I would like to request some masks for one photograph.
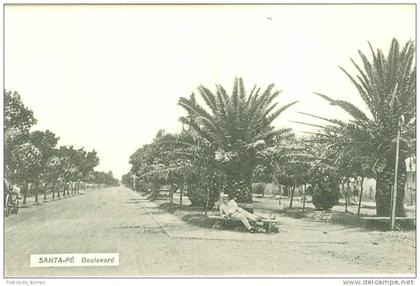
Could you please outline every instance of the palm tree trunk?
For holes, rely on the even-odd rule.
[[[47,199],[47,188],[48,190],[47,185],[49,184],[46,184],[44,188],[44,195],[43,200],[46,201]]]
[[[375,195],[377,216],[382,217],[386,217],[390,216],[391,210],[391,197],[394,181],[394,164],[389,161],[383,172],[377,174],[376,179],[376,193]],[[406,181],[406,169],[405,162],[402,158],[399,163],[397,178],[397,189],[396,212],[396,217],[402,217],[406,216],[404,208],[404,199],[405,193],[404,189]]]
[[[306,183],[304,184],[303,199],[303,213],[305,212],[306,198]]]
[[[235,180],[231,178],[226,179],[227,187],[227,191],[226,189],[227,194],[233,195],[238,203],[252,203],[252,190],[251,183],[249,179],[243,179]]]

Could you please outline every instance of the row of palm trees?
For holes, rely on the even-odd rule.
[[[415,156],[415,116],[416,69],[414,59],[415,49],[413,41],[409,41],[401,49],[397,40],[393,39],[387,56],[380,50],[371,48],[371,60],[359,50],[362,66],[352,61],[359,74],[353,75],[342,69],[352,82],[366,105],[368,113],[348,101],[338,100],[320,93],[315,93],[334,106],[340,107],[353,117],[347,121],[322,117],[317,114],[303,114],[324,121],[325,125],[319,125],[316,134],[300,140],[296,139],[290,128],[274,128],[273,121],[297,102],[290,102],[278,107],[279,91],[271,85],[264,89],[254,86],[248,93],[241,78],[235,79],[231,95],[219,84],[213,91],[203,86],[198,87],[199,102],[194,93],[188,97],[181,97],[178,104],[186,111],[186,116],[179,118],[185,127],[180,134],[159,134],[152,144],[140,149],[129,158],[133,169],[124,177],[127,184],[133,174],[146,183],[163,183],[187,186],[189,194],[199,190],[208,206],[214,189],[235,195],[240,202],[252,202],[251,182],[259,179],[257,173],[264,173],[265,178],[275,178],[280,172],[284,175],[290,174],[310,184],[312,178],[318,176],[323,180],[313,180],[313,185],[334,178],[331,182],[342,182],[346,178],[359,176],[376,178],[377,184],[376,200],[378,216],[389,215],[395,158],[396,137],[399,117],[405,118],[401,128],[401,139],[398,175],[397,217],[404,215],[405,158]],[[325,186],[331,187],[331,183],[325,182]]]
[[[352,60],[352,62],[359,73],[353,76],[343,68],[341,68],[354,85],[368,110],[367,114],[359,108],[346,101],[340,101],[319,93],[316,93],[333,105],[341,108],[353,117],[351,121],[345,122],[328,120],[328,125],[323,129],[324,141],[333,143],[341,151],[341,155],[351,154],[365,165],[360,167],[361,172],[376,179],[376,207],[378,216],[388,216],[389,214],[396,162],[396,143],[397,131],[401,128],[401,138],[400,142],[397,183],[397,198],[396,202],[397,216],[404,216],[404,192],[406,181],[406,170],[405,159],[415,156],[416,130],[416,69],[414,60],[415,52],[415,47],[412,41],[407,42],[401,49],[397,40],[393,39],[387,56],[379,48],[375,51],[370,44],[372,61],[363,52],[359,51],[362,67]],[[400,118],[403,118],[402,126],[398,126]]]

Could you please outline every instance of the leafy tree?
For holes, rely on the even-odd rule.
[[[53,154],[48,160],[45,167],[45,172],[47,181],[49,182],[51,187],[52,193],[52,197],[54,200],[56,191],[57,191],[57,196],[60,197],[60,194],[57,188],[62,178],[61,176],[64,168],[64,164],[63,159],[59,154],[57,149],[55,149]]]
[[[132,181],[131,177],[132,179],[133,174],[131,172],[127,172],[129,173],[123,175],[121,179],[122,184],[123,184],[127,187],[131,187],[133,185]]]
[[[336,158],[335,163],[336,161],[337,171],[341,179],[342,184],[345,197],[345,211],[347,212],[348,203],[350,200],[350,178],[354,178],[355,181],[360,177],[362,180],[361,188],[359,196],[359,201],[358,214],[360,214],[360,210],[363,190],[363,182],[365,177],[371,178],[375,177],[370,168],[370,158],[362,155],[358,151],[351,148],[345,148],[348,147],[344,144],[339,146],[335,145],[332,145],[331,148],[335,148],[337,149],[335,154]],[[344,187],[344,183],[348,184],[347,185],[346,192]]]
[[[188,197],[193,205],[204,207],[206,212],[208,208],[213,207],[215,201],[219,198],[219,194],[221,190],[222,173],[218,170],[216,161],[214,155],[215,151],[209,143],[190,131],[184,130],[179,134],[167,134],[161,138],[158,142],[162,147],[163,161],[170,163],[166,166],[171,170],[171,182],[176,184],[181,187],[181,196],[183,186],[186,185],[188,190]]]
[[[28,108],[24,105],[18,92],[6,91],[4,93],[4,119],[5,137],[10,140],[17,139],[29,134],[29,129],[37,122],[33,115],[33,111]]]
[[[344,126],[340,134],[328,128],[324,128],[325,132],[312,137],[307,143],[311,143],[311,148],[313,156],[319,156],[324,158],[323,163],[334,169],[341,182],[345,203],[345,212],[348,212],[348,204],[350,201],[350,179],[352,178],[356,179],[361,177],[363,182],[365,177],[372,178],[374,175],[369,166],[370,162],[370,158],[362,155],[359,150],[348,144],[347,137],[342,134],[346,127]],[[358,213],[360,213],[361,199],[359,201],[359,208]],[[363,185],[361,186],[360,198],[363,191]],[[325,119],[321,117],[310,115],[319,119]]]
[[[117,186],[119,185],[119,181],[113,177],[112,171],[104,172],[98,171],[94,171],[93,174],[93,182],[96,184],[104,186]]]
[[[39,149],[30,143],[24,143],[13,147],[13,151],[9,160],[12,181],[19,184],[23,187],[23,204],[25,204],[28,191],[28,186],[30,183],[32,187],[35,184],[41,170],[42,162],[42,155]]]
[[[309,139],[304,141],[305,149],[306,153],[311,157],[304,157],[304,162],[309,167],[305,171],[308,184],[309,182],[308,194],[312,195],[312,202],[316,209],[323,210],[328,210],[330,209],[339,202],[339,186],[340,180],[339,167],[337,164],[337,153],[335,149],[322,140],[322,136],[313,136]]]
[[[311,167],[311,162],[314,161],[314,157],[308,155],[303,140],[297,140],[292,134],[277,141],[275,146],[266,149],[259,154],[260,159],[261,157],[260,163],[254,171],[254,179],[258,179],[263,182],[272,182],[274,181],[286,187],[287,193],[290,197],[289,207],[293,207],[293,202],[294,192],[297,186],[304,185],[308,182],[308,172]]]
[[[311,172],[310,186],[307,191],[312,194],[312,202],[316,209],[324,210],[328,210],[338,203],[339,197],[339,176],[335,173],[333,168],[323,168],[322,166],[318,166],[312,169]]]
[[[44,189],[44,200],[46,200],[46,196],[47,188],[46,184],[51,182],[48,182],[49,176],[46,172],[50,171],[47,165],[54,153],[54,149],[56,146],[59,139],[55,134],[48,130],[44,131],[46,132],[40,131],[35,131],[29,134],[29,138],[30,142],[40,151],[41,159],[39,172],[35,181],[34,189],[35,193],[35,202],[38,202],[38,196],[39,186],[45,184]]]
[[[22,103],[20,95],[16,92],[4,91],[4,107],[5,149],[6,177],[14,183],[22,186],[25,204],[29,183],[35,194],[35,201],[38,201],[38,190],[40,185],[44,186],[44,199],[46,199],[47,187],[53,188],[53,198],[55,195],[55,189],[58,183],[62,181],[64,185],[63,196],[65,191],[69,194],[68,188],[70,183],[75,186],[72,190],[79,189],[80,180],[87,180],[94,167],[98,165],[99,159],[95,151],[87,152],[82,149],[76,150],[72,147],[62,147],[55,149],[59,138],[52,132],[48,130],[44,131],[34,131],[30,133],[30,129],[36,122],[32,111]]]
[[[89,152],[84,151],[83,148],[78,151],[79,153],[78,167],[79,171],[79,175],[77,185],[77,192],[79,192],[80,186],[80,182],[81,180],[87,182],[90,180],[95,167],[98,166],[99,162],[99,158],[97,156],[97,151],[93,150]]]
[[[173,194],[178,186],[183,187],[184,182],[183,178],[185,174],[182,170],[186,167],[181,158],[177,158],[173,149],[168,144],[164,145],[159,142],[166,136],[164,130],[160,130],[151,144],[145,145],[134,153],[130,158],[130,163],[132,164],[131,175],[136,175],[136,190],[147,189],[151,184],[152,194],[152,200],[156,198],[159,190],[159,185],[170,185],[170,196],[171,204],[173,201]]]
[[[275,180],[274,179],[273,170],[268,167],[268,166],[262,164],[258,164],[260,165],[257,165],[255,169],[254,169],[252,181],[254,190],[253,189],[254,193],[261,194],[264,198],[264,192],[266,184],[271,183]]]
[[[340,181],[339,167],[337,164],[337,152],[328,144],[322,135],[317,134],[308,138],[303,138],[296,142],[297,144],[293,151],[286,158],[287,160],[281,168],[277,168],[280,170],[280,181],[284,175],[291,182],[288,184],[304,184],[304,204],[303,211],[305,211],[305,198],[306,194],[311,194],[314,204],[316,208],[325,210],[330,208],[338,203],[339,195],[339,186],[338,182]],[[292,195],[291,199],[289,207],[292,207]],[[309,188],[306,190],[306,184],[309,184]]]
[[[93,150],[90,152],[85,152],[84,148],[80,148],[71,152],[71,157],[72,163],[75,168],[72,175],[72,188],[71,193],[79,192],[80,186],[81,181],[87,181],[90,174],[93,170],[99,163],[99,159],[95,150]]]
[[[347,70],[341,68],[357,89],[367,108],[367,114],[349,102],[341,100],[336,100],[323,94],[316,93],[332,105],[340,107],[354,118],[347,123],[336,120],[328,120],[332,123],[324,132],[345,141],[346,146],[353,149],[361,155],[369,159],[369,165],[375,174],[376,182],[376,208],[378,216],[388,216],[390,212],[390,205],[394,174],[395,163],[396,137],[399,119],[403,116],[404,122],[401,127],[401,134],[398,175],[396,212],[396,216],[405,216],[404,205],[404,188],[406,181],[405,159],[415,154],[416,114],[416,69],[414,60],[415,50],[413,41],[408,41],[401,50],[397,40],[393,39],[387,56],[379,48],[375,51],[370,44],[371,52],[371,61],[362,51],[358,51],[362,62],[362,68],[353,60],[351,60],[358,72],[357,76],[352,76]]]
[[[59,150],[58,152],[61,159],[62,165],[62,171],[61,175],[63,180],[63,196],[68,195],[70,195],[70,190],[71,184],[75,179],[77,175],[78,171],[75,159],[76,157],[77,150],[75,150],[73,146],[60,146]]]
[[[188,98],[180,97],[179,104],[187,111],[188,115],[180,118],[181,122],[187,126],[201,138],[211,145],[214,150],[215,157],[224,173],[225,177],[226,192],[235,195],[239,202],[252,202],[251,180],[253,171],[258,164],[259,154],[265,149],[275,144],[278,138],[290,133],[290,129],[282,129],[276,130],[272,125],[273,121],[285,110],[297,102],[290,103],[277,109],[277,103],[273,103],[281,91],[273,91],[274,85],[270,85],[261,93],[259,88],[254,87],[247,95],[242,79],[235,79],[232,95],[228,95],[226,91],[221,85],[217,85],[215,94],[205,87],[201,85],[198,90],[206,105],[205,108],[196,101],[194,93]]]
[[[64,186],[63,195],[73,193],[79,191],[80,182],[83,180],[87,181],[92,180],[96,182],[98,180],[97,176],[100,176],[101,180],[105,175],[97,173],[92,173],[94,168],[99,164],[99,159],[95,150],[90,152],[86,152],[83,148],[76,149],[72,146],[61,146],[58,152],[61,160],[62,175]],[[89,178],[92,174],[93,178]]]
[[[4,91],[4,117],[5,147],[5,151],[6,177],[12,178],[14,174],[19,173],[19,170],[15,169],[17,163],[24,155],[20,156],[18,159],[13,156],[19,154],[16,149],[17,148],[21,149],[28,148],[29,145],[24,145],[27,147],[18,147],[18,145],[30,142],[29,141],[29,129],[36,123],[36,119],[34,118],[32,110],[25,106],[22,101],[20,95],[16,92],[8,91]],[[24,164],[24,162],[20,162],[19,164]]]
[[[288,194],[290,198],[289,208],[292,208],[293,206],[294,193],[297,186],[305,184],[309,181],[307,174],[310,167],[308,163],[304,161],[291,159],[286,163],[278,167],[276,171],[276,178],[278,183],[285,186],[288,190]]]
[[[85,180],[88,180],[86,179],[91,171],[97,166],[98,166],[100,160],[99,159],[95,150],[93,150],[91,151],[86,153],[86,155],[81,166],[81,170],[83,175],[84,175]]]
[[[132,166],[130,171],[131,175],[135,175],[139,179],[136,179],[136,189],[139,190],[147,185],[152,185],[151,189],[155,190],[158,189],[158,185],[164,183],[165,178],[159,174],[159,169],[164,167],[164,161],[161,160],[159,155],[160,151],[159,146],[154,142],[163,136],[164,132],[163,130],[160,130],[151,144],[147,144],[143,146],[134,152],[130,157],[130,161],[129,161]]]

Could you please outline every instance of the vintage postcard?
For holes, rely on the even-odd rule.
[[[3,279],[8,283],[46,281],[54,284],[54,278],[234,277],[319,278],[336,277],[341,281],[325,280],[323,285],[414,285],[416,273],[416,4],[216,4],[133,4],[40,4],[5,3],[4,8],[4,241]]]

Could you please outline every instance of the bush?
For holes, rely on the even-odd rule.
[[[312,202],[316,209],[321,210],[329,210],[338,203],[339,196],[338,192],[320,187],[321,186],[315,186],[313,189]]]
[[[312,195],[312,202],[316,209],[321,210],[330,210],[334,206],[338,204],[339,198],[339,182],[337,178],[332,174],[325,172],[319,172],[314,175],[310,183],[312,185],[308,189],[308,193]]]
[[[187,195],[193,206],[200,206],[204,208],[206,204],[206,191],[207,187],[205,185],[197,183],[198,184],[189,184],[187,190]],[[215,202],[218,200],[218,196],[219,196],[218,192],[216,188],[210,188],[208,207],[209,209],[213,207]]]

